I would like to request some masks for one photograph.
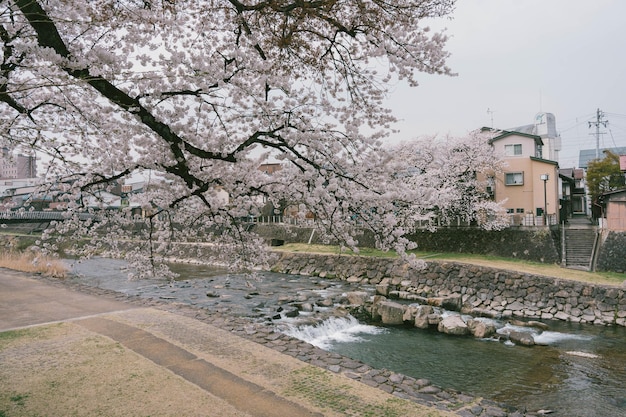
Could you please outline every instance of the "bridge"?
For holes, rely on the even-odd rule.
[[[66,220],[71,214],[67,212],[53,211],[0,211],[0,223],[36,223]],[[90,219],[94,217],[94,215],[86,213],[80,213],[78,217],[82,220]]]

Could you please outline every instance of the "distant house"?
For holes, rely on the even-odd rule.
[[[574,215],[579,215],[586,214],[587,202],[585,183],[585,174],[583,169],[577,168],[564,168],[559,170],[559,176],[562,182],[560,199],[561,203],[561,220],[564,220]]]
[[[264,163],[259,166],[259,170],[260,170],[270,175],[282,169],[282,164],[278,163]]]
[[[495,174],[491,180],[490,190],[495,201],[502,202],[508,213],[514,217],[514,224],[537,225],[545,224],[544,219],[551,224],[558,224],[560,215],[559,192],[559,181],[558,162],[542,158],[543,142],[541,136],[522,132],[484,128],[480,132],[488,137],[488,141],[494,148],[496,152],[502,155],[507,165],[503,173]]]
[[[600,199],[603,210],[603,214],[601,224],[603,228],[612,231],[626,232],[626,189],[625,189],[604,193]]]

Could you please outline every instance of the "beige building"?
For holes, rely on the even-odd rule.
[[[15,155],[10,152],[8,148],[5,147],[0,150],[0,179],[17,179],[34,178],[37,176],[36,161],[36,157],[32,156],[19,154]]]
[[[605,193],[602,197],[602,201],[604,208],[604,217],[602,220],[602,226],[606,229],[612,231],[626,232],[626,189]]]
[[[558,162],[542,158],[543,142],[541,136],[521,132],[496,130],[485,128],[481,131],[488,137],[489,142],[498,154],[503,155],[506,165],[503,173],[494,175],[491,179],[491,192],[495,201],[502,202],[508,213],[512,215],[514,225],[545,225],[544,220],[551,224],[559,224],[559,185]]]

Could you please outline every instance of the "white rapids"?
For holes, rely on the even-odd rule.
[[[315,325],[299,325],[301,326],[288,325],[281,329],[281,332],[287,335],[304,341],[325,350],[329,350],[334,343],[362,341],[361,335],[385,333],[386,329],[360,323],[357,319],[351,316],[346,317],[331,317]]]

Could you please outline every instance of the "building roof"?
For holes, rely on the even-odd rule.
[[[574,179],[574,168],[563,168],[559,169],[559,175],[572,179]]]
[[[493,138],[489,139],[489,144],[493,144],[493,142],[506,137],[515,135],[529,138],[534,140],[537,145],[544,145],[542,138],[539,136],[534,134],[522,132],[515,130],[496,130],[489,128],[482,128],[482,132],[490,130],[496,135]]]
[[[551,165],[553,165],[558,166],[558,162],[537,157],[530,156],[530,159],[534,161],[545,163]]]
[[[580,150],[579,155],[579,164],[578,164],[580,168],[587,168],[590,161],[596,159],[596,148],[590,149]],[[616,147],[612,148],[599,148],[599,155],[600,159],[604,159],[604,151],[607,150],[612,152],[618,155],[626,155],[626,147]]]
[[[626,196],[626,188],[622,188],[622,189],[606,192],[601,195],[601,199],[605,201],[612,200],[617,200],[619,199],[621,194],[624,194],[625,198]]]
[[[578,180],[584,179],[584,170],[579,168],[562,168],[560,169],[559,170],[559,175]]]
[[[509,129],[506,129],[509,131],[518,132],[527,134],[532,135],[536,135],[537,133],[537,129],[535,124],[527,124],[529,125],[525,125]]]

